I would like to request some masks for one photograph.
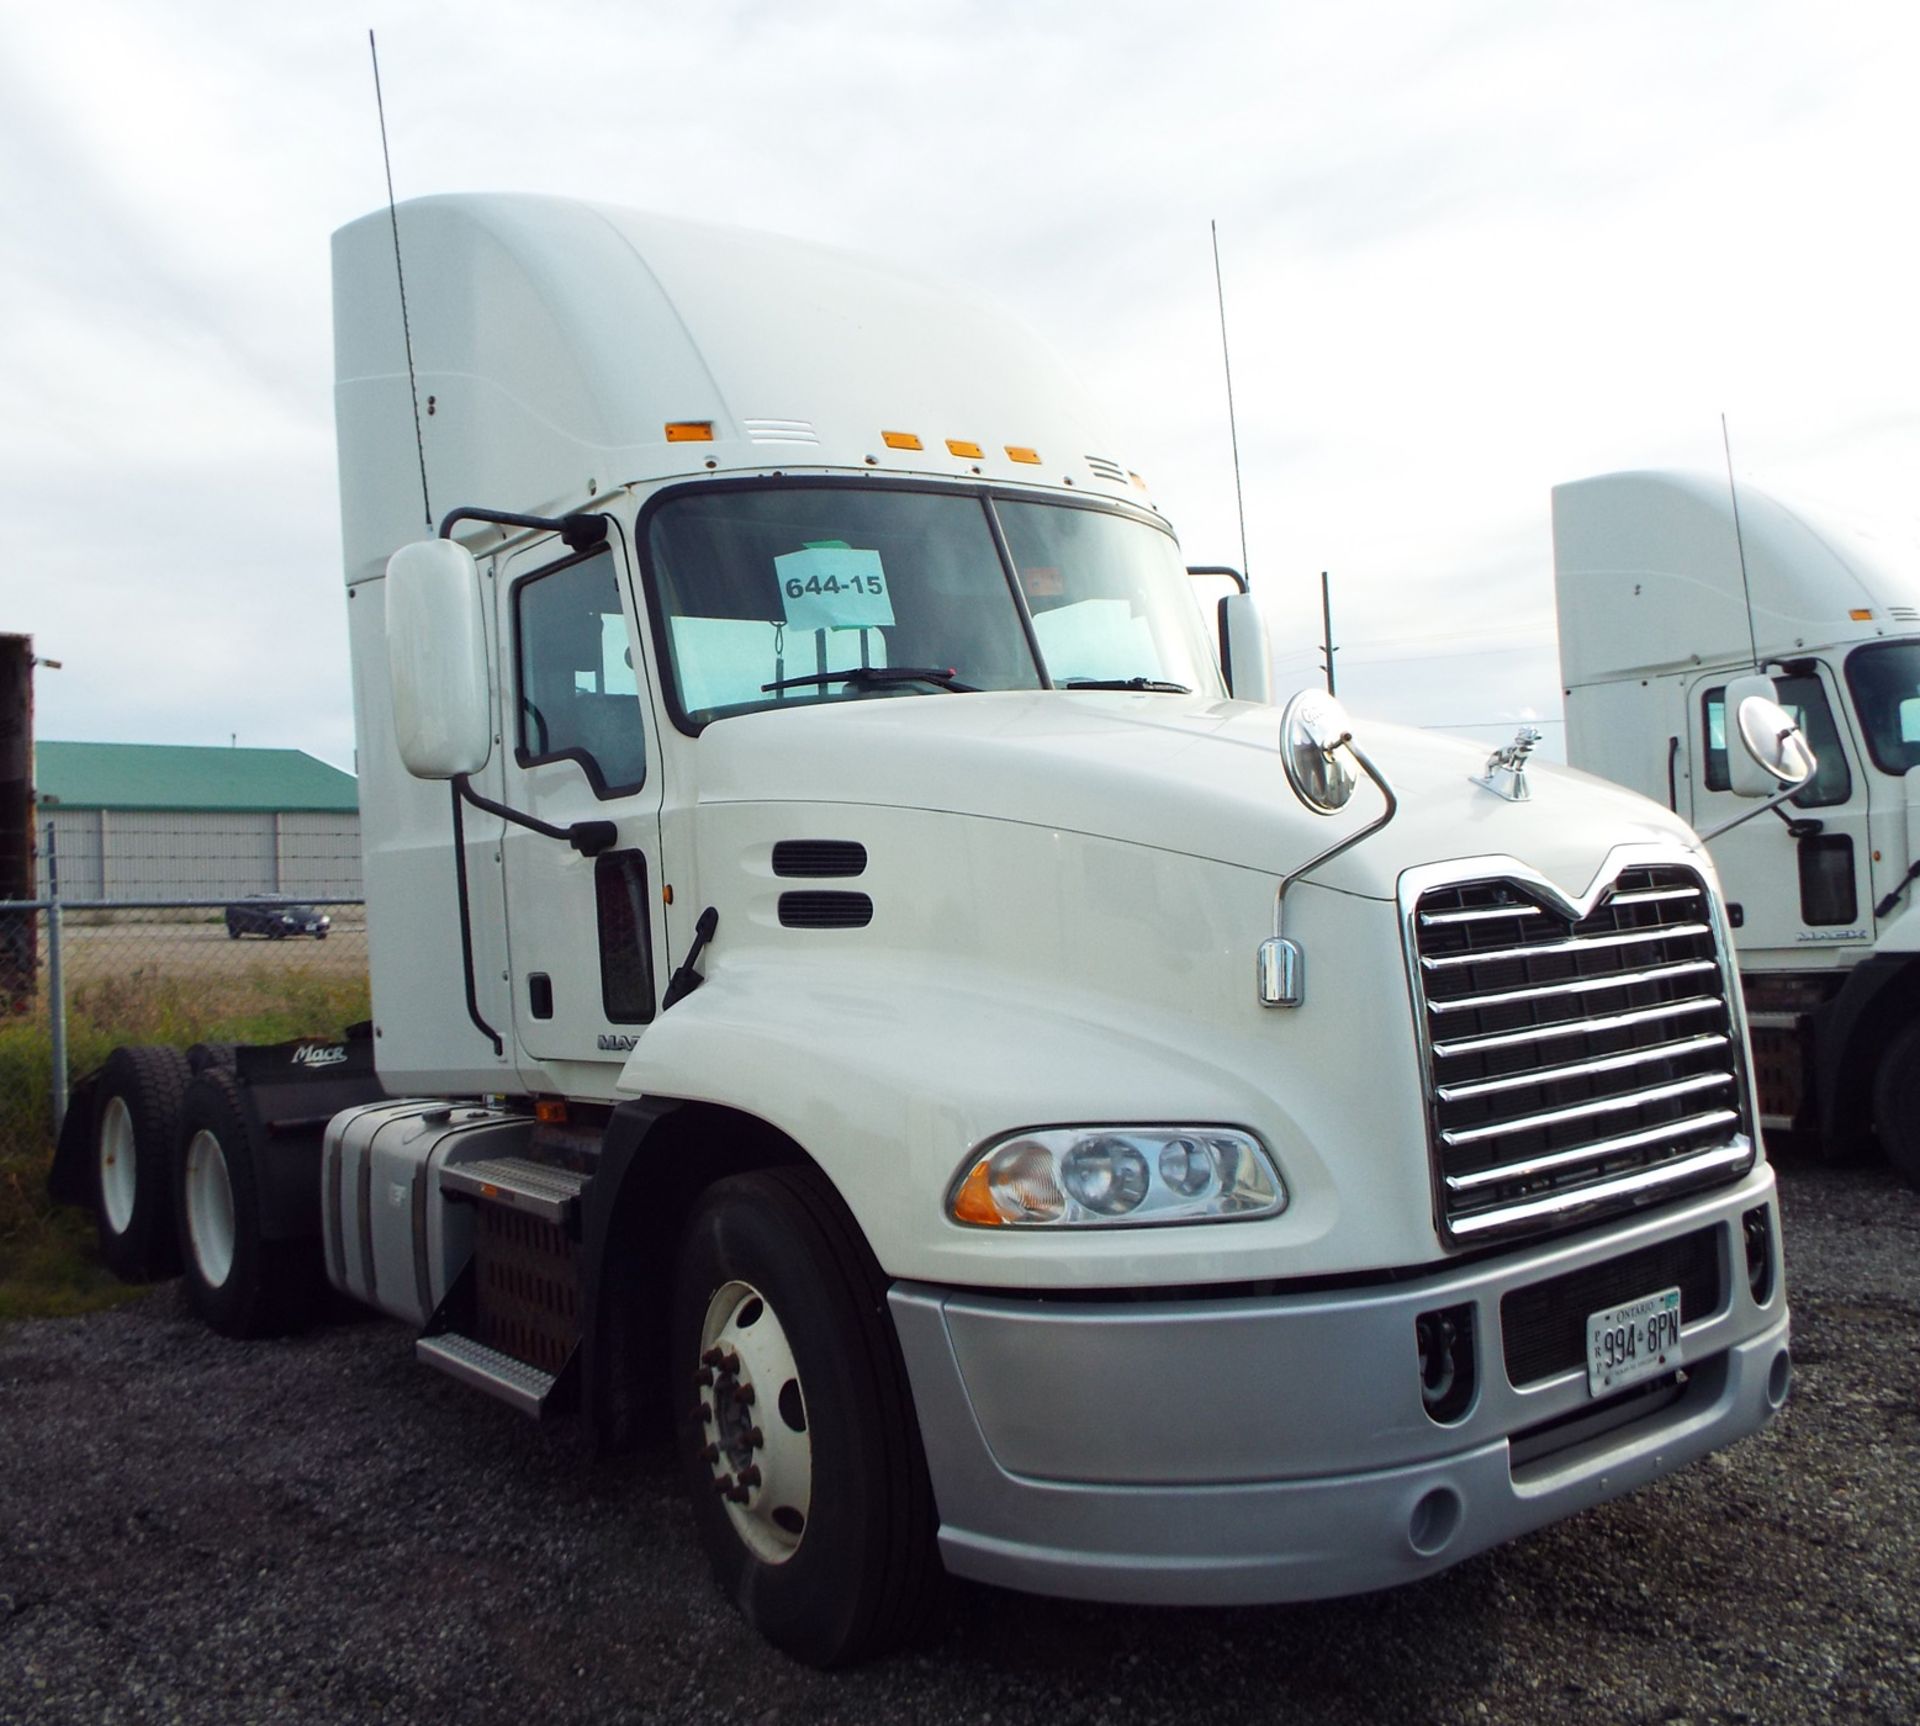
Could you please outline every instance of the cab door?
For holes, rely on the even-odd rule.
[[[615,843],[592,857],[557,839],[508,823],[501,839],[515,1038],[524,1057],[548,1068],[546,1088],[562,1089],[552,1063],[599,1063],[605,1068],[604,1085],[574,1074],[564,1089],[604,1090],[656,1012],[664,958],[659,914],[661,763],[624,544],[617,540],[578,553],[548,539],[500,561],[499,594],[504,688],[504,803],[559,828],[582,822],[612,822]]]
[[[1807,661],[1775,679],[1780,701],[1797,720],[1819,759],[1814,779],[1775,813],[1759,814],[1712,842],[1711,850],[1730,906],[1738,906],[1735,943],[1748,965],[1780,963],[1782,954],[1801,955],[1799,963],[1830,963],[1807,956],[1871,945],[1869,776],[1858,770],[1858,752],[1842,718],[1846,710],[1829,668]],[[1754,807],[1729,789],[1728,747],[1738,748],[1723,701],[1727,674],[1717,672],[1694,683],[1691,722],[1701,771],[1692,778],[1691,822],[1702,831]],[[1782,816],[1800,825],[1797,838]]]

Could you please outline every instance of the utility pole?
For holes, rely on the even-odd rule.
[[[1327,572],[1323,570],[1320,577],[1322,597],[1324,670],[1327,693],[1331,696],[1336,693],[1334,662],[1335,649],[1332,636],[1329,577]]]

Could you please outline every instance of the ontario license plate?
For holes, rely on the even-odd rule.
[[[1679,1367],[1682,1361],[1680,1292],[1677,1287],[1644,1297],[1625,1305],[1590,1314],[1587,1324],[1589,1390],[1592,1397],[1607,1395]]]

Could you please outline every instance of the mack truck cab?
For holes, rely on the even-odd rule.
[[[1657,798],[1706,833],[1729,903],[1753,1040],[1764,1127],[1801,1133],[1835,1155],[1874,1135],[1897,1168],[1920,1185],[1920,792],[1920,592],[1920,536],[1709,476],[1651,470],[1610,474],[1562,485],[1553,492],[1554,550],[1570,762]],[[1750,775],[1728,714],[1753,689],[1775,695],[1800,725],[1820,765],[1784,802],[1772,780]],[[1775,807],[1753,820],[1758,797]]]
[[[116,1126],[113,1156],[169,1161],[189,1295],[222,1330],[282,1323],[303,1274],[412,1326],[419,1360],[531,1414],[571,1410],[609,1447],[670,1428],[715,1575],[760,1632],[805,1661],[855,1660],[909,1634],[942,1571],[1045,1595],[1195,1605],[1306,1600],[1401,1584],[1640,1485],[1762,1427],[1789,1394],[1789,1325],[1774,1181],[1759,1147],[1744,1018],[1714,866],[1680,816],[1586,776],[1353,721],[1321,695],[1267,701],[1267,647],[1245,592],[1207,612],[1135,462],[1054,357],[1022,327],[945,289],[815,246],[538,196],[452,196],[411,201],[335,236],[337,418],[372,968],[373,1024],[323,1073],[366,1094],[299,1109],[287,1060],[190,1078],[171,1150]]]

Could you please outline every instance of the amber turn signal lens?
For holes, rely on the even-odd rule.
[[[945,446],[953,456],[971,459],[980,459],[983,455],[983,447],[974,441],[955,439],[948,439]]]
[[[883,431],[882,435],[885,446],[894,449],[919,451],[924,447],[919,436],[910,432],[890,431]]]
[[[698,442],[711,442],[714,438],[713,422],[668,422],[663,429],[667,443]]]
[[[1011,461],[1038,466],[1041,460],[1039,453],[1032,448],[1025,446],[1005,446],[1006,454]]]
[[[952,1204],[952,1213],[957,1221],[984,1226],[999,1226],[1003,1220],[990,1194],[987,1162],[983,1159],[972,1170],[962,1185]]]

